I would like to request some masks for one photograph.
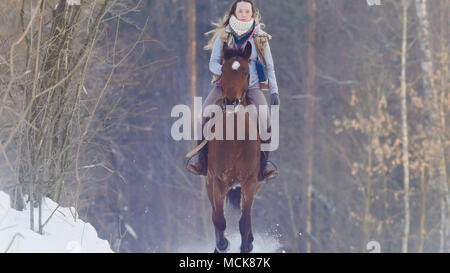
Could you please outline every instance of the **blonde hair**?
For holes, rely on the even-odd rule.
[[[211,24],[216,27],[215,28],[203,34],[207,36],[213,35],[209,40],[207,44],[204,46],[204,50],[211,50],[214,46],[215,41],[220,34],[223,33],[224,30],[229,21],[231,12],[231,7],[230,10],[224,14],[223,18],[216,21],[216,22],[212,21]],[[261,16],[259,10],[255,8],[255,13],[254,11],[253,17],[255,21],[256,24],[259,24],[260,28],[263,29],[265,28],[265,24],[262,21]]]

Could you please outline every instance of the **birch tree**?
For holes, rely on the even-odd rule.
[[[409,190],[409,168],[408,135],[407,109],[406,82],[406,72],[407,50],[407,42],[408,14],[409,0],[402,0],[402,39],[401,62],[401,113],[402,135],[402,156],[404,175],[403,179],[404,181],[404,215],[405,215],[403,236],[402,241],[402,252],[407,254],[408,250],[408,241],[410,225]]]
[[[448,20],[449,8],[448,1],[440,1],[440,14],[439,18],[440,26],[440,49],[441,47],[440,56],[441,65],[440,78],[440,90],[439,103],[440,129],[441,133],[439,134],[442,147],[440,150],[441,154],[440,168],[441,172],[441,184],[444,194],[447,193],[445,196],[440,198],[441,213],[440,240],[440,245],[439,249],[441,253],[446,251],[446,238],[448,235],[448,222],[447,218],[449,202],[448,197],[448,188],[447,165],[449,161],[447,150],[448,142],[447,138],[448,132],[446,124],[446,118],[448,114],[448,105],[450,105],[448,86],[448,65],[449,67],[448,58],[448,50],[447,46],[448,40]]]
[[[425,129],[434,148],[434,154],[438,155],[436,159],[436,164],[430,164],[431,168],[432,166],[430,179],[434,179],[432,170],[437,168],[439,184],[442,192],[441,197],[441,203],[440,251],[444,251],[445,234],[447,219],[445,219],[448,214],[450,203],[450,198],[446,171],[445,152],[445,146],[446,142],[444,134],[445,123],[445,119],[439,105],[438,92],[436,88],[435,80],[436,74],[435,74],[429,27],[430,23],[427,8],[428,0],[415,0],[415,5],[417,17],[419,21],[418,28],[418,34],[420,46],[422,53],[421,69],[423,73],[422,82],[426,101],[430,107],[428,119],[426,120]]]
[[[312,249],[311,245],[312,227],[312,194],[314,167],[313,162],[314,164],[314,113],[316,109],[314,97],[315,97],[316,81],[316,65],[315,61],[316,48],[317,9],[317,5],[316,0],[308,1],[308,8],[311,20],[310,22],[308,38],[309,39],[307,61],[308,65],[307,86],[308,94],[312,101],[308,103],[307,116],[307,128],[308,134],[305,146],[308,150],[307,155],[307,186],[306,190],[307,200],[306,226],[306,230],[308,237],[306,241],[306,252],[310,253]]]

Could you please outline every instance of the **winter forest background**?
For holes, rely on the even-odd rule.
[[[192,243],[205,243],[213,250],[214,231],[203,179],[185,171],[185,155],[193,146],[193,141],[175,141],[170,137],[172,107],[178,104],[192,104],[194,96],[206,96],[210,89],[209,51],[202,50],[208,38],[203,35],[230,6],[232,0],[81,0],[81,6],[67,6],[64,0],[0,0],[0,189],[10,194],[17,209],[23,208],[27,200],[19,197],[32,194],[36,211],[42,196],[47,196],[62,205],[76,207],[80,218],[91,223],[101,238],[108,240],[113,250],[123,252],[173,252]],[[275,238],[282,245],[278,251],[297,252],[365,252],[369,241],[378,241],[382,252],[448,252],[450,248],[449,133],[449,25],[450,3],[446,0],[381,0],[381,5],[369,6],[365,0],[255,0],[268,31],[274,38],[270,41],[280,92],[280,147],[270,155],[281,171],[278,178],[263,186],[253,206],[253,228],[258,233]],[[43,227],[41,219],[29,218]]]

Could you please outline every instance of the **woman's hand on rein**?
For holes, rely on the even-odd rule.
[[[278,93],[274,93],[272,94],[271,95],[271,105],[280,105],[279,93],[278,95]]]

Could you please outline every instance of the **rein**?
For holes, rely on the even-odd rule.
[[[247,93],[248,87],[242,94],[240,98],[239,99],[235,99],[232,105],[235,107],[239,105],[241,105],[244,100]],[[221,107],[223,112],[226,110],[226,99],[224,96],[222,99]]]

